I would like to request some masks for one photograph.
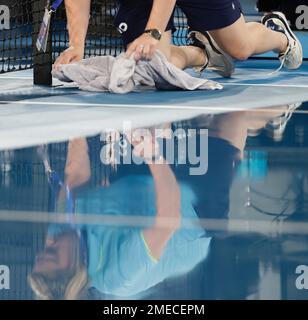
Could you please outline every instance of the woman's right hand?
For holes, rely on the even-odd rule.
[[[84,56],[84,46],[70,46],[69,48],[62,52],[55,62],[53,67],[56,68],[60,65],[64,64],[68,64],[82,60]]]

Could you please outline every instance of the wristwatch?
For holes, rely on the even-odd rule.
[[[148,34],[155,39],[159,41],[161,39],[162,35],[161,31],[157,29],[148,29],[143,32],[147,34]]]

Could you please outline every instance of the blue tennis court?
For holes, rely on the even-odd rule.
[[[162,122],[192,117],[205,112],[218,113],[247,110],[257,108],[274,107],[308,100],[308,83],[307,76],[308,66],[305,62],[301,69],[291,72],[286,71],[271,75],[277,66],[279,62],[268,60],[253,60],[239,64],[236,74],[230,79],[220,79],[213,73],[208,72],[205,76],[210,79],[216,80],[224,86],[224,90],[211,92],[204,91],[192,92],[162,92],[158,93],[154,90],[148,90],[122,95],[81,92],[80,90],[58,86],[51,88],[33,87],[31,71],[24,71],[6,74],[0,78],[1,85],[1,128],[1,146],[25,146],[34,142],[52,142],[82,135],[93,135],[99,133],[104,125],[118,128],[127,117],[137,126],[145,124],[149,126],[158,124]],[[27,131],[27,140],[23,138]],[[22,130],[11,130],[18,127]]]

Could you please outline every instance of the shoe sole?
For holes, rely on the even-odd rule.
[[[262,18],[261,23],[264,24],[269,20],[272,19],[276,18],[276,20],[278,15],[278,19],[282,21],[289,34],[290,34],[293,39],[294,40],[299,44],[301,57],[301,61],[303,61],[303,51],[302,46],[299,40],[296,36],[295,34],[290,27],[285,15],[283,13],[279,12],[272,12],[272,13]],[[302,62],[300,65],[291,69],[297,69],[301,66]]]
[[[208,41],[210,47],[215,53],[220,55],[224,64],[225,68],[220,70],[220,69],[210,67],[209,69],[214,71],[221,75],[222,77],[226,78],[230,78],[234,72],[235,68],[234,63],[231,57],[218,47],[218,46],[212,37],[207,33],[204,34],[204,35]],[[207,46],[206,44],[203,45]],[[208,49],[207,52],[209,52]]]

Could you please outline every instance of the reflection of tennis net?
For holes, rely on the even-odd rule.
[[[38,54],[35,49],[35,45],[40,25],[44,14],[44,9],[48,0],[3,0],[0,11],[1,17],[0,27],[1,31],[0,36],[0,73],[12,71],[28,69],[36,66],[34,74],[34,78],[35,83],[46,83],[50,81],[49,71],[54,60],[68,45],[68,36],[66,28],[66,17],[64,5],[60,8],[54,16],[51,26],[51,38],[48,43],[46,54]],[[108,55],[116,55],[123,50],[123,45],[119,33],[116,29],[113,24],[114,17],[116,13],[116,0],[91,0],[91,15],[86,44],[85,56]],[[174,42],[177,44],[185,44],[187,31],[186,24],[186,19],[183,13],[177,9],[175,15],[175,23],[178,29],[174,34]]]

